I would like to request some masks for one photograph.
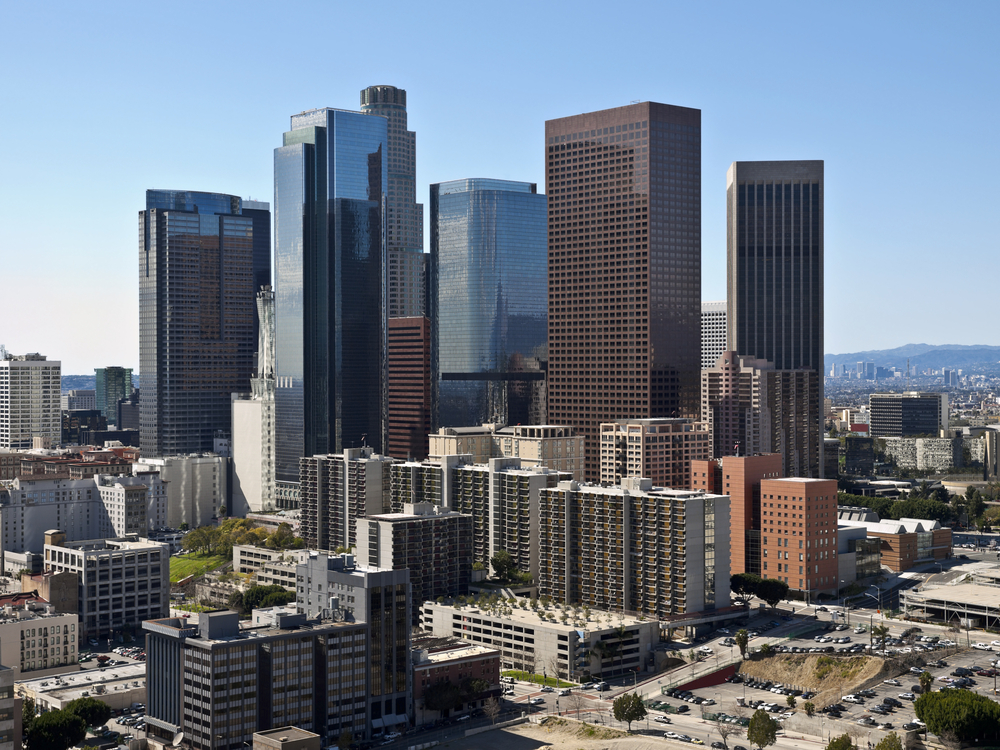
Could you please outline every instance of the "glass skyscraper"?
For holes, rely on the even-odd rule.
[[[430,185],[430,221],[431,243],[429,308],[432,328],[432,426],[474,426],[486,423],[515,424],[543,424],[546,415],[544,370],[547,362],[547,312],[546,197],[536,193],[536,184],[488,179],[468,179]]]
[[[275,149],[275,173],[276,409],[276,477],[279,482],[299,482],[299,458],[367,444],[380,451],[385,443],[387,406],[386,343],[386,262],[385,213],[387,162],[387,119],[350,111],[322,108],[294,115],[281,147]]]
[[[96,406],[110,423],[118,424],[118,403],[122,398],[127,398],[131,395],[133,386],[132,375],[132,368],[115,367],[95,368],[95,396]]]
[[[242,199],[231,195],[183,191],[147,190],[145,210],[139,213],[140,401],[140,448],[144,458],[212,451],[216,432],[231,430],[231,393],[248,391],[254,350],[253,221],[241,215]]]

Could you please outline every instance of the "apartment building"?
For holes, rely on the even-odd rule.
[[[34,592],[0,596],[0,663],[12,670],[16,678],[35,676],[46,676],[78,670],[78,640],[81,636],[78,626],[79,618],[76,613],[61,613]]]
[[[367,624],[308,620],[300,614],[278,615],[274,626],[241,632],[237,612],[217,611],[201,614],[196,627],[180,617],[145,621],[148,674],[147,727],[150,742],[157,747],[170,746],[176,734],[183,731],[185,744],[195,750],[234,750],[249,746],[255,732],[292,725],[321,735],[326,745],[347,731],[358,741],[370,739],[372,722],[367,691],[376,667],[369,658]]]
[[[494,424],[484,424],[480,426],[464,427],[443,427],[429,436],[429,455],[433,458],[467,454],[472,455],[472,463],[485,463],[491,458],[511,457],[520,458],[523,466],[544,466],[551,469],[571,473],[575,479],[582,479],[585,459],[585,437],[569,425],[520,425],[505,427]]]
[[[371,447],[346,448],[342,453],[300,458],[300,489],[301,535],[308,548],[326,551],[354,547],[356,543],[356,519],[389,511],[387,505],[390,469],[394,459],[375,453]]]
[[[0,481],[7,481],[12,479],[16,476],[20,469],[20,463],[23,454],[19,451],[15,451],[7,449],[0,449]]]
[[[34,447],[34,438],[40,438],[46,447],[59,444],[61,437],[60,404],[61,394],[61,363],[57,361],[48,361],[45,356],[35,353],[17,356],[9,355],[0,361],[0,449],[29,449]]]
[[[793,590],[807,592],[812,596],[823,593],[836,595],[839,590],[837,481],[810,478],[789,477],[773,479],[762,479],[760,484],[761,512],[761,577],[782,579]]]
[[[659,622],[599,610],[550,604],[531,609],[525,601],[523,607],[491,611],[474,605],[425,602],[422,609],[422,629],[438,637],[454,636],[470,643],[499,650],[501,668],[548,674],[578,682],[594,676],[620,675],[645,668],[649,661],[652,648],[659,640]]]
[[[0,750],[19,750],[22,746],[22,723],[21,700],[15,696],[14,685],[14,672],[10,667],[0,666]]]
[[[711,435],[708,423],[680,418],[622,420],[600,424],[600,482],[617,484],[627,477],[642,477],[651,479],[654,486],[686,489],[690,488],[692,461],[709,459],[711,452]]]
[[[144,620],[162,617],[169,612],[169,549],[167,545],[135,537],[68,541],[63,531],[51,531],[45,534],[44,564],[47,571],[76,573],[79,581],[79,609],[81,637],[105,639],[127,628],[136,629]]]
[[[663,619],[676,615],[726,607],[729,603],[729,566],[730,500],[728,496],[653,487],[648,479],[629,478],[613,487],[568,481],[540,491],[539,593],[565,603],[615,611],[639,612],[648,617]]]
[[[357,520],[357,559],[369,567],[398,570],[409,569],[410,575],[413,621],[415,625],[419,622],[419,611],[422,601],[467,594],[471,577],[473,561],[472,537],[473,517],[426,502],[417,504],[405,504],[401,513],[380,514]]]

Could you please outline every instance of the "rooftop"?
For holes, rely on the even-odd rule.
[[[906,592],[906,598],[910,604],[935,603],[944,603],[961,608],[967,606],[990,609],[1000,609],[1000,587],[976,584],[967,584],[964,583],[933,588],[925,588]]]
[[[568,632],[580,630],[574,621],[583,622],[583,629],[591,633],[612,631],[620,625],[627,627],[650,624],[651,620],[644,621],[634,617],[593,609],[589,609],[589,618],[584,620],[583,608],[569,607],[570,616],[566,623],[559,621],[563,611],[558,605],[550,604],[547,610],[539,604],[538,612],[531,609],[523,609],[512,607],[504,610],[503,614],[490,612],[490,608],[467,604],[463,605],[442,604],[432,601],[426,601],[423,608],[434,607],[454,610],[468,616],[478,614],[485,617],[536,627],[542,627]],[[547,613],[556,616],[556,621],[542,620],[539,613]],[[574,611],[580,612],[578,616],[572,616]]]
[[[268,739],[272,741],[283,742],[301,741],[313,738],[319,738],[319,735],[313,733],[294,726],[287,726],[266,730],[262,730],[254,733],[254,736],[264,739]]]
[[[25,689],[36,694],[45,693],[66,702],[82,697],[83,692],[89,692],[91,696],[98,697],[99,693],[94,689],[101,685],[105,694],[123,690],[144,688],[146,679],[146,663],[137,663],[113,668],[101,668],[18,681]]]

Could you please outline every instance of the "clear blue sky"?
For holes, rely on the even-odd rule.
[[[344,3],[9,3],[4,6],[0,103],[0,341],[16,354],[34,350],[62,360],[64,374],[82,374],[104,365],[137,366],[137,215],[148,187],[216,191],[273,201],[272,154],[293,113],[322,105],[358,109],[360,88],[379,83],[407,89],[410,128],[417,132],[418,199],[425,201],[429,183],[472,176],[536,181],[542,190],[544,120],[648,99],[702,109],[703,300],[725,299],[725,173],[732,160],[822,159],[826,161],[826,352],[837,353],[909,343],[997,344],[992,292],[1000,273],[996,218],[1000,209],[998,3],[741,3],[644,2],[622,3]]]

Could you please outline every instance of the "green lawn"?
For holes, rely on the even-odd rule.
[[[184,578],[191,575],[200,576],[231,561],[231,556],[221,555],[207,555],[201,553],[170,557],[170,582],[175,583]]]
[[[564,679],[551,676],[545,677],[541,674],[531,674],[527,672],[516,670],[504,670],[501,674],[506,677],[512,677],[517,680],[533,682],[542,685],[543,681],[545,685],[552,687],[571,687],[576,685]]]

